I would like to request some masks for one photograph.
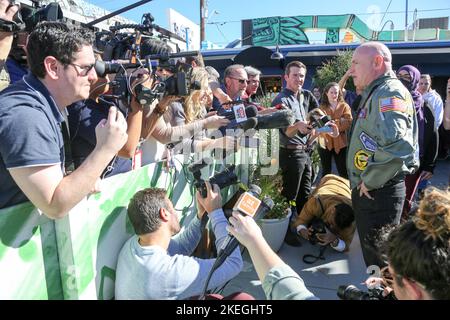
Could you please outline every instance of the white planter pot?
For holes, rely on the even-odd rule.
[[[289,213],[285,218],[279,219],[261,219],[258,223],[260,226],[264,237],[273,251],[278,252],[282,246],[286,233],[289,224],[291,212],[289,208]]]

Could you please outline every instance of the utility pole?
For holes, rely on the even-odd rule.
[[[205,39],[205,21],[207,9],[205,6],[205,0],[200,0],[200,48],[202,47],[202,43]]]
[[[406,0],[406,4],[405,17],[405,28],[404,41],[408,41],[408,0]]]

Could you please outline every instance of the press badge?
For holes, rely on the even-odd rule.
[[[239,123],[247,120],[247,117],[245,112],[245,108],[243,104],[239,104],[234,106],[233,105],[233,110],[235,115],[236,123]]]

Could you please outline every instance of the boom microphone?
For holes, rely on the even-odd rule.
[[[255,129],[272,129],[285,128],[290,126],[294,124],[295,120],[294,113],[290,110],[282,110],[274,112],[265,115],[257,116],[258,123]]]

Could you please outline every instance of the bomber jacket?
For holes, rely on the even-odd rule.
[[[351,130],[347,156],[347,166],[352,190],[362,182],[370,190],[381,188],[391,180],[414,172],[419,167],[418,127],[413,100],[408,91],[391,71],[376,79],[363,91],[361,101]]]

